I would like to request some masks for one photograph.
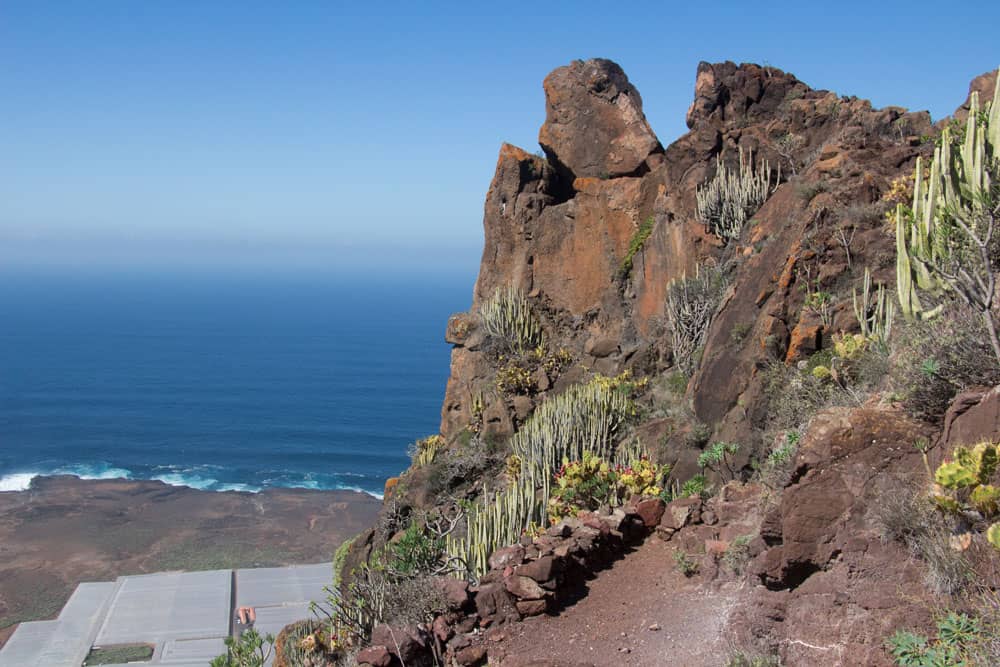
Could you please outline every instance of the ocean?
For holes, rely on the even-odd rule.
[[[24,489],[35,475],[71,474],[86,478],[155,479],[201,489],[255,491],[268,487],[359,490],[380,496],[385,480],[406,468],[408,443],[437,431],[451,352],[443,338],[447,316],[470,305],[473,277],[400,275],[375,279],[365,275],[258,276],[97,274],[53,275],[26,272],[0,275],[0,491]]]

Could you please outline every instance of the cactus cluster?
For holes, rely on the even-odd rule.
[[[683,276],[668,283],[666,306],[667,326],[670,333],[674,364],[688,377],[697,366],[697,353],[703,344],[708,331],[709,325],[716,312],[726,287],[724,270],[720,267],[709,265],[699,265],[694,277]]]
[[[771,183],[771,170],[767,161],[761,161],[754,169],[752,150],[744,157],[743,148],[739,149],[739,170],[730,169],[723,163],[721,154],[717,158],[717,167],[715,176],[697,189],[697,217],[709,231],[724,241],[739,238],[745,224],[766,200],[773,190]],[[780,182],[780,165],[776,179]]]
[[[538,515],[541,510],[541,504],[537,499],[533,488],[525,484],[515,483],[501,490],[491,493],[484,492],[482,499],[468,510],[466,535],[460,538],[450,535],[446,538],[445,551],[448,557],[466,563],[467,573],[455,572],[459,576],[470,576],[476,581],[489,569],[488,558],[497,548],[516,543],[525,529],[530,528],[530,522],[526,525],[526,518]]]
[[[413,466],[422,466],[431,463],[435,458],[438,451],[444,446],[445,442],[444,438],[440,434],[435,434],[417,441],[411,448],[411,455]]]
[[[921,301],[920,292],[932,295],[950,291],[984,315],[995,353],[1000,360],[1000,348],[992,315],[995,286],[997,204],[997,181],[1000,169],[1000,87],[997,86],[991,103],[981,112],[978,92],[971,93],[969,114],[964,128],[944,128],[926,176],[922,160],[918,159],[915,171],[913,203],[911,210],[899,203],[896,209],[897,264],[897,291],[901,309],[906,318],[934,316],[942,307],[927,308]]]
[[[984,442],[971,447],[956,447],[953,453],[953,459],[940,464],[934,475],[935,489],[932,499],[939,508],[976,521],[993,519],[1000,515],[1000,489],[990,483],[1000,461],[1000,445]],[[1000,550],[1000,522],[994,522],[988,527],[986,534],[988,541]]]
[[[636,413],[630,394],[641,384],[624,375],[617,378],[597,377],[589,383],[573,386],[563,393],[543,402],[510,441],[513,454],[508,460],[508,487],[493,493],[484,493],[481,501],[468,511],[466,535],[460,539],[450,535],[444,548],[450,557],[461,559],[467,564],[468,575],[475,579],[487,571],[487,558],[498,548],[516,542],[525,530],[546,525],[546,512],[552,488],[554,474],[565,461],[581,460],[586,456],[597,456],[614,464],[627,464],[641,456],[641,447],[638,443],[616,450],[615,443],[623,425]]]
[[[515,287],[508,285],[497,289],[492,296],[481,304],[479,312],[486,333],[504,342],[519,355],[542,344],[542,327],[533,314],[529,303],[521,291]]]
[[[873,291],[870,271],[866,266],[864,274],[862,293],[860,299],[856,290],[852,290],[852,297],[854,313],[861,328],[862,335],[878,344],[883,350],[887,348],[892,328],[892,322],[895,312],[895,307],[891,300],[887,297],[884,285],[880,285]]]

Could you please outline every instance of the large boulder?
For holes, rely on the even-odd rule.
[[[539,133],[539,141],[550,160],[567,170],[571,178],[585,177],[606,178],[636,174],[651,154],[662,152],[662,147],[645,118],[639,93],[619,66],[610,60],[593,59],[585,61],[577,61],[553,71],[544,81],[546,100],[546,120]]]

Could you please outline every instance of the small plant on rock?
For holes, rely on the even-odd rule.
[[[973,664],[969,662],[970,649],[980,640],[982,629],[979,621],[964,614],[951,613],[937,622],[938,637],[933,639],[907,631],[899,630],[887,640],[887,647],[899,667],[954,667]]]
[[[736,477],[736,472],[732,466],[732,461],[731,457],[738,453],[740,449],[740,445],[736,443],[723,442],[719,441],[708,447],[698,458],[698,464],[702,469],[707,468],[712,470],[718,474],[724,479],[732,480]]]
[[[686,577],[691,577],[698,573],[700,568],[698,563],[685,552],[681,550],[674,551],[673,558],[677,569]]]

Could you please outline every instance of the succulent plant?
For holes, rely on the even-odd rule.
[[[521,291],[515,287],[508,285],[497,289],[492,296],[481,304],[479,312],[486,333],[505,342],[513,350],[519,354],[536,347],[542,343],[542,330],[540,324],[533,314],[529,303]]]

